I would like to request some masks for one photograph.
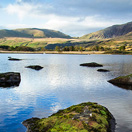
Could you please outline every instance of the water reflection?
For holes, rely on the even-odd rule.
[[[113,85],[123,89],[130,90],[132,90],[132,86],[130,85],[122,85],[118,84],[114,85],[113,83]]]
[[[132,71],[132,60],[131,56],[109,55],[53,55],[28,55],[26,54],[12,55],[12,57],[17,58],[23,58],[23,60],[19,62],[11,62],[6,59],[11,55],[1,54],[0,59],[1,63],[0,68],[0,72],[4,72],[15,71],[21,73],[21,82],[19,86],[14,89],[0,89],[0,128],[1,132],[9,131],[12,132],[22,132],[27,129],[21,124],[22,121],[32,117],[37,117],[41,118],[46,117],[59,110],[79,103],[91,101],[96,102],[107,107],[112,113],[116,119],[117,123],[117,132],[124,132],[124,127],[126,130],[125,132],[132,130],[132,104],[131,100],[132,96],[132,91],[119,88],[107,82],[109,80],[119,76],[130,74]],[[103,73],[97,72],[97,68],[93,68],[81,67],[79,65],[86,62],[96,62],[104,65],[104,69],[110,70],[110,73]],[[40,65],[44,67],[41,71],[35,71],[24,67],[28,65]],[[127,124],[127,126],[123,126]]]

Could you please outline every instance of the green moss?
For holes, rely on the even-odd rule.
[[[118,86],[118,84],[121,85],[130,85],[131,87],[132,83],[131,81],[132,79],[132,74],[125,76],[121,76],[108,81],[109,82]]]
[[[125,76],[121,76],[114,79],[127,79],[132,78],[132,74]]]
[[[100,113],[103,115],[107,115],[107,114],[104,110],[100,110]]]
[[[61,110],[47,118],[42,119],[35,121],[33,126],[31,127],[32,131],[38,130],[36,131],[38,132],[43,132],[41,131],[50,132],[93,132],[107,132],[107,130],[110,126],[109,125],[109,119],[113,118],[112,117],[109,111],[104,107],[95,103],[87,102],[89,103],[83,103],[78,105],[74,105],[66,109],[62,110]],[[87,116],[83,114],[85,114],[84,109],[86,109],[93,114],[91,115],[93,116]],[[76,119],[73,118],[76,116],[80,116],[80,118]]]

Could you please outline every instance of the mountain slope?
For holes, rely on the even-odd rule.
[[[121,36],[115,37],[114,40],[123,40],[121,41],[125,40],[123,41],[128,40],[132,40],[132,32],[130,32],[126,34]]]
[[[7,37],[20,37],[35,38],[71,38],[71,37],[61,32],[53,30],[46,29],[30,28],[26,28],[24,29],[7,30],[4,30],[6,29],[0,30],[0,38]]]
[[[130,22],[125,24],[119,25],[114,25],[103,30],[98,31],[93,33],[88,34],[81,37],[83,39],[100,39],[113,38],[124,35],[130,32],[132,32],[132,22]]]
[[[30,35],[19,32],[13,30],[9,30],[3,29],[1,30],[0,31],[0,38],[7,37],[32,37]]]

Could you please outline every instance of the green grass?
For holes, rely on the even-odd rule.
[[[56,46],[61,46],[59,47],[64,48],[66,46],[70,47],[68,46],[82,47],[87,51],[94,51],[96,46],[100,47],[99,49],[100,51],[103,46],[104,52],[105,50],[107,54],[132,54],[132,41],[130,40],[124,40],[122,41],[114,39],[104,40],[96,40],[89,41],[85,39],[86,40],[78,39],[69,39],[51,38],[38,39],[26,38],[15,38],[11,37],[13,38],[6,38],[0,39],[0,45],[13,46],[13,47],[20,46],[25,46],[30,47],[35,49],[38,48],[44,48],[54,50]],[[125,51],[120,51],[119,48],[124,45],[125,45],[126,49]]]

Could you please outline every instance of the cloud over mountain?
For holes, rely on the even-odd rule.
[[[68,1],[56,0],[17,0],[14,2],[8,2],[4,4],[4,8],[3,12],[8,14],[6,16],[11,18],[13,22],[11,23],[7,23],[6,26],[7,28],[9,24],[11,25],[15,24],[18,29],[17,24],[22,25],[26,25],[30,27],[45,28],[59,30],[68,34],[75,36],[80,36],[84,34],[99,30],[112,25],[117,24],[126,23],[124,22],[130,21],[132,14],[132,1],[130,0],[94,0],[90,1],[86,0],[72,0]],[[13,20],[17,18],[19,20]]]

